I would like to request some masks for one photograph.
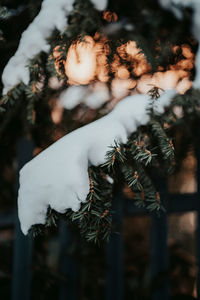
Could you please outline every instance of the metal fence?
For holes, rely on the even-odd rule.
[[[161,199],[167,209],[167,213],[163,213],[160,218],[155,214],[151,214],[151,252],[150,256],[151,266],[151,273],[152,277],[168,271],[168,248],[167,244],[168,228],[167,222],[168,218],[168,214],[182,212],[197,211],[197,227],[196,231],[197,259],[198,270],[197,289],[198,299],[200,299],[200,203],[199,199],[200,185],[200,164],[199,160],[200,154],[197,146],[196,158],[197,156],[197,169],[196,173],[197,185],[197,192],[190,194],[169,194],[167,190],[166,182],[159,179],[160,191]],[[21,232],[17,216],[15,216],[15,235],[13,263],[12,296],[12,300],[30,300],[31,296],[31,265],[32,259],[33,239],[31,236],[25,237]],[[105,300],[120,300],[124,299],[123,281],[123,257],[124,253],[123,244],[123,234],[117,235],[112,233],[110,241],[107,247],[107,263]],[[72,236],[65,223],[61,223],[59,236],[60,240],[60,250],[61,272],[66,275],[69,281],[68,285],[64,284],[61,286],[59,300],[78,300],[78,289],[77,284],[78,272],[76,263],[76,259],[66,254],[71,241]],[[144,211],[135,207],[130,199],[124,199],[125,196],[119,194],[113,201],[113,208],[116,212],[114,217],[119,224],[122,233],[122,221],[125,216],[134,216],[140,214],[144,214]],[[18,165],[19,169],[28,161],[32,158],[33,148],[33,143],[25,139],[20,139],[18,147]],[[160,288],[153,293],[152,300],[165,300],[169,299],[169,290],[167,280]],[[0,219],[0,224],[10,223],[10,215]]]

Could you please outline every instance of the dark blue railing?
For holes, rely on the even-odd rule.
[[[198,272],[197,285],[197,289],[198,299],[200,299],[200,210],[200,203],[199,199],[200,191],[200,163],[199,161],[200,153],[196,152],[197,156],[198,165],[196,173],[197,183],[197,192],[190,194],[168,194],[165,181],[161,182],[160,189],[161,200],[165,205],[167,212],[160,217],[153,213],[151,217],[151,273],[153,278],[162,273],[167,273],[168,267],[168,255],[167,238],[168,234],[167,217],[169,213],[197,211],[197,226],[196,235]],[[22,235],[19,226],[19,222],[17,218],[12,215],[9,215],[0,217],[0,225],[10,221],[15,222],[14,260],[13,265],[12,292],[12,300],[30,300],[31,290],[31,266],[32,258],[33,240],[31,236],[26,237]],[[123,282],[123,257],[124,253],[123,244],[123,234],[112,234],[110,241],[107,247],[107,266],[105,296],[105,300],[120,300],[124,299]],[[63,283],[60,289],[59,300],[69,299],[70,300],[76,300],[79,298],[78,291],[78,268],[75,257],[68,252],[73,237],[64,221],[61,220],[59,237],[60,239],[60,269],[63,275],[67,277],[67,282]],[[123,233],[122,222],[124,216],[132,216],[146,213],[145,211],[134,206],[130,199],[124,199],[124,196],[119,194],[113,201],[113,208],[116,213],[114,217],[120,227],[119,230]],[[19,143],[18,157],[19,169],[28,161],[31,159],[33,151],[33,145],[31,141],[22,138]],[[153,293],[152,300],[165,300],[169,299],[169,292],[167,280],[158,290]]]

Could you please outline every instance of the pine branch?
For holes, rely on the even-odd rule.
[[[69,211],[65,216],[73,221],[77,221],[79,226],[81,235],[88,241],[98,242],[101,240],[108,240],[110,235],[112,218],[111,204],[112,190],[112,185],[107,181],[106,176],[100,169],[93,167],[89,169],[90,189],[86,202],[81,204],[81,209],[77,212],[73,212]]]
[[[118,144],[115,140],[114,142],[115,146],[112,146],[108,147],[112,150],[107,151],[106,154],[106,162],[102,165],[101,166],[102,168],[105,167],[108,169],[108,172],[112,171],[110,170],[114,171],[114,166],[116,162],[123,163],[125,162],[126,158],[125,154],[125,150],[122,144]]]

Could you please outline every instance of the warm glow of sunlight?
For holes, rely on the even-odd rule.
[[[172,45],[172,52],[175,56],[174,63],[169,64],[168,68],[162,66],[158,66],[157,71],[152,73],[151,65],[148,63],[145,55],[137,45],[135,41],[129,41],[117,47],[115,53],[111,54],[111,50],[108,39],[104,36],[97,32],[93,37],[88,35],[83,38],[76,41],[70,46],[65,60],[60,60],[59,46],[55,47],[53,54],[55,61],[55,66],[58,74],[60,63],[64,63],[65,72],[68,79],[68,84],[73,85],[87,85],[95,81],[98,81],[110,84],[113,97],[118,99],[132,93],[134,88],[139,93],[146,93],[154,86],[164,90],[174,88],[181,94],[185,93],[192,85],[191,78],[191,71],[194,67],[194,56],[189,45],[184,44],[180,46]],[[116,21],[116,16],[108,11],[104,13],[104,18],[112,21]]]

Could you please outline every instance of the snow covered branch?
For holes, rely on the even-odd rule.
[[[48,206],[60,213],[63,213],[70,208],[74,211],[79,210],[81,202],[85,202],[89,189],[89,185],[88,168],[90,165],[97,166],[105,163],[105,156],[109,146],[114,145],[114,141],[121,143],[126,143],[130,134],[135,131],[141,125],[147,124],[150,118],[147,111],[150,102],[150,96],[141,94],[128,97],[121,101],[108,115],[65,136],[44,151],[24,166],[20,172],[20,186],[18,198],[18,209],[20,222],[23,233],[26,234],[32,225],[37,224],[44,224],[46,219],[46,214]],[[164,113],[164,107],[169,105],[171,98],[176,94],[173,89],[163,93],[155,103],[154,111],[160,114]]]
[[[33,21],[23,33],[17,50],[14,56],[10,59],[3,72],[2,81],[4,85],[3,94],[6,94],[8,91],[21,82],[27,85],[29,82],[30,78],[28,66],[29,61],[42,51],[47,52],[50,50],[50,46],[47,41],[54,29],[56,29],[61,32],[64,30],[67,25],[67,18],[73,8],[74,0],[43,0],[40,12]],[[101,10],[105,9],[107,4],[107,0],[91,0],[97,9]]]

